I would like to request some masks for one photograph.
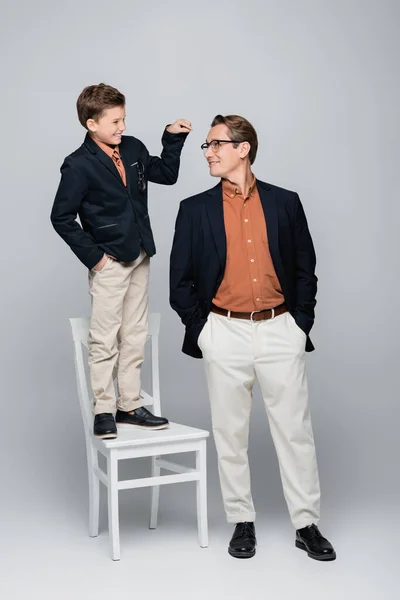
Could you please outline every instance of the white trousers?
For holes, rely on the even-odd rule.
[[[122,410],[128,412],[142,406],[140,397],[141,383],[140,372],[144,357],[144,351],[148,330],[148,287],[150,259],[142,249],[139,256],[134,262],[118,262],[109,258],[102,270],[98,272],[92,269],[89,273],[89,290],[92,300],[92,311],[88,342],[90,375],[94,401],[93,410],[94,414],[105,413],[114,413],[117,407]],[[115,395],[114,380],[116,374],[118,385],[118,401]]]
[[[211,313],[199,337],[198,343],[203,353],[211,407],[212,426],[217,451],[220,482],[224,506],[228,522],[255,521],[255,512],[251,493],[248,457],[248,438],[253,386],[257,377],[260,385],[278,459],[284,494],[293,525],[297,529],[319,522],[320,488],[313,435],[308,403],[308,394],[305,367],[305,334],[297,325],[290,313],[286,312],[270,320],[254,322],[248,320],[231,318]]]

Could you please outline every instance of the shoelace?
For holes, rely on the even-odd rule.
[[[236,534],[234,538],[235,539],[239,537],[242,537],[247,535],[249,537],[254,537],[254,532],[249,523],[247,522],[242,522],[244,523],[239,523],[236,530]]]
[[[308,529],[310,533],[310,538],[323,538],[323,537],[320,532],[316,525],[310,525],[312,526],[308,526],[307,530]]]

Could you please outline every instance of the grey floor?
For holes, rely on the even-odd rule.
[[[39,494],[33,473],[27,478],[24,495],[21,481],[21,494],[11,493],[14,501],[7,515],[3,510],[0,594],[3,600],[18,600],[27,598],[57,600],[126,598],[209,599],[262,599],[285,600],[290,598],[313,600],[397,600],[400,596],[400,568],[398,564],[399,525],[398,510],[395,506],[356,508],[356,504],[345,509],[327,505],[321,528],[337,548],[338,560],[330,563],[322,563],[309,559],[306,554],[294,547],[293,531],[283,502],[273,510],[260,509],[257,520],[258,549],[254,559],[240,561],[227,555],[227,544],[233,528],[224,521],[218,490],[213,480],[209,496],[210,547],[202,550],[197,543],[194,484],[162,487],[159,527],[151,532],[147,527],[148,489],[124,491],[120,496],[121,562],[113,562],[109,559],[105,499],[102,492],[101,529],[99,538],[89,539],[86,527],[86,488],[80,471],[77,489],[67,491],[68,476],[55,481],[47,494]]]

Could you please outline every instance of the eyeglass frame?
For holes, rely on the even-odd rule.
[[[220,144],[223,143],[230,143],[239,144],[243,142],[245,140],[240,141],[236,140],[222,140],[214,139],[210,141],[212,142],[206,142],[201,145],[201,148],[203,152],[207,151],[209,147],[216,143],[218,144],[217,150],[213,150],[213,152],[218,152],[220,148]]]
[[[136,168],[138,176],[138,183],[139,191],[144,192],[145,192],[147,185],[145,177],[145,172],[143,163],[139,158],[139,160],[131,165],[132,166],[136,166]]]

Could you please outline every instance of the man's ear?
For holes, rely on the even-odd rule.
[[[239,151],[240,152],[240,156],[243,160],[249,154],[251,147],[249,143],[249,142],[246,141],[241,143]]]

